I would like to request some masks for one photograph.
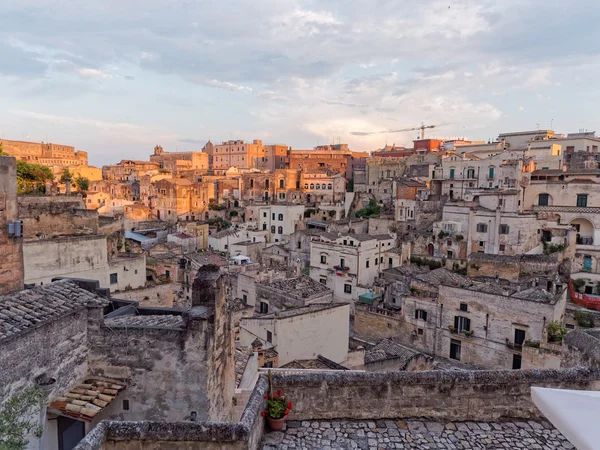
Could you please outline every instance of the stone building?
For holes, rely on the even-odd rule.
[[[4,363],[0,369],[0,381],[4,388],[0,401],[28,386],[44,381],[48,395],[48,405],[44,420],[45,431],[40,443],[30,442],[30,448],[59,449],[59,442],[77,442],[101,420],[130,420],[183,421],[194,412],[198,420],[227,420],[231,419],[234,383],[233,338],[225,297],[225,285],[213,265],[201,271],[195,280],[192,306],[190,310],[139,307],[137,303],[106,299],[98,296],[93,283],[81,282],[86,289],[71,281],[65,280],[34,288],[9,297],[0,297],[1,358]],[[118,389],[99,389],[103,381]]]
[[[442,268],[431,271],[410,267],[401,267],[385,271],[383,276],[388,283],[384,289],[385,307],[357,307],[355,314],[355,328],[358,335],[373,339],[393,338],[404,344],[433,356],[448,358],[476,366],[515,369],[522,368],[522,350],[529,343],[538,343],[547,341],[546,326],[553,321],[563,322],[566,300],[566,285],[556,273],[552,258],[537,255],[533,258],[502,257],[485,255],[489,262],[487,268],[476,259],[470,265],[472,273],[478,272],[476,278],[466,277]],[[512,258],[512,264],[503,260]]]
[[[38,143],[0,139],[4,153],[15,158],[26,161],[51,167],[88,166],[88,153],[80,150],[76,151],[74,147],[65,145],[46,143]]]
[[[349,319],[349,304],[313,304],[309,306],[285,310],[280,312],[245,318],[240,319],[240,344],[250,348],[257,337],[265,347],[272,347],[279,355],[279,365],[282,366],[294,360],[316,359],[319,354],[337,363],[343,363],[348,357]]]
[[[104,180],[113,180],[133,182],[134,181],[138,181],[144,176],[157,174],[161,168],[159,162],[154,162],[134,160],[122,160],[120,163],[111,165],[106,165],[102,167],[102,172]]]
[[[310,245],[310,277],[315,280],[326,285],[329,289],[333,290],[335,298],[346,301],[357,300],[360,295],[370,292],[372,284],[383,270],[394,267],[400,264],[399,254],[388,252],[396,247],[395,237],[388,234],[381,235],[347,234],[322,232],[312,238]]]
[[[247,299],[247,304],[254,306],[256,312],[265,314],[271,312],[275,312],[291,308],[295,308],[302,307],[317,303],[322,304],[333,303],[333,292],[323,284],[316,281],[305,275],[289,277],[277,280],[270,280],[256,283],[255,289],[255,296]]]
[[[335,173],[339,173],[346,177],[348,168],[351,167],[352,153],[347,147],[343,148],[330,148],[327,145],[327,148],[320,148],[312,150],[291,150],[289,158],[289,168],[294,169],[311,172],[321,170],[326,170]]]
[[[215,185],[209,182],[206,183],[202,182],[193,183],[186,179],[164,179],[153,183],[150,204],[153,216],[163,221],[176,222],[180,220],[192,221],[203,218],[208,214],[209,206],[211,202],[216,200]]]
[[[169,171],[174,174],[177,174],[182,171],[192,170],[195,171],[208,171],[209,167],[209,157],[208,153],[191,151],[185,152],[165,152],[161,146],[155,146],[153,155],[150,155],[150,159],[151,163],[158,164],[158,168]]]
[[[248,206],[245,213],[246,223],[259,230],[267,231],[269,233],[268,238],[268,242],[279,242],[288,241],[291,234],[298,230],[304,218],[305,206],[287,202],[280,202],[280,203],[262,206]]]
[[[16,223],[19,219],[17,199],[16,166],[14,157],[0,156],[0,252],[2,256],[0,260],[0,295],[8,294],[22,289],[24,277],[23,252],[22,247],[23,235],[22,222]]]
[[[255,140],[251,143],[247,143],[243,140],[229,140],[220,144],[207,147],[204,150],[208,156],[208,161],[210,169],[216,174],[224,175],[227,170],[231,167],[235,167],[240,169],[261,168],[266,168],[271,165],[266,149],[261,140]]]

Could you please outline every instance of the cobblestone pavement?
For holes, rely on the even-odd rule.
[[[457,422],[445,423],[422,420],[379,420],[371,421],[288,421],[286,432],[270,432],[265,435],[263,450],[309,449],[358,449],[367,450],[390,449],[516,449],[541,450],[572,449],[575,447],[547,422],[525,421],[503,422]]]

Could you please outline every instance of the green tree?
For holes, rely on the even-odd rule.
[[[44,395],[43,391],[37,387],[29,387],[19,393],[14,395],[4,402],[0,408],[0,450],[23,450],[27,448],[28,444],[27,436],[31,434],[38,438],[41,437],[43,428],[38,420],[31,420],[32,417],[39,416],[39,411]]]
[[[368,204],[366,208],[361,209],[356,212],[356,217],[361,218],[371,218],[378,217],[381,211],[381,208],[374,199],[370,199]]]
[[[69,180],[72,180],[72,176],[69,171],[69,170],[65,168],[62,172],[61,175],[60,179],[60,183],[67,184],[65,183]]]
[[[79,192],[84,193],[88,191],[89,189],[89,181],[88,179],[84,177],[78,176],[76,180],[75,180],[77,188]]]
[[[54,176],[50,168],[42,165],[27,162],[20,160],[16,161],[18,193],[20,194],[24,194],[40,192],[44,192],[46,182],[53,180]]]
[[[8,156],[3,150],[3,145],[4,144],[0,143],[0,156]]]

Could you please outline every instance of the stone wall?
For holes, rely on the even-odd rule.
[[[532,386],[565,389],[600,390],[600,370],[578,369],[538,371],[432,371],[410,372],[339,372],[285,375],[275,373],[273,380],[276,388],[283,389],[287,397],[294,400],[294,420],[341,419],[369,419],[422,417],[454,421],[471,420],[484,421],[502,418],[538,418],[542,416],[531,400],[530,390]]]
[[[16,163],[14,158],[0,156],[0,253],[2,256],[0,259],[0,295],[12,293],[23,289],[24,268],[23,265],[22,237],[8,236],[8,223],[15,222],[18,218],[16,172]]]
[[[25,267],[25,282],[33,284],[48,283],[56,276],[92,279],[100,282],[101,287],[108,287],[109,283],[108,276],[108,269],[106,237],[101,235],[92,235],[90,236],[68,237],[51,239],[26,241],[23,246],[23,251]]]
[[[19,217],[24,223],[24,239],[31,239],[65,235],[98,234],[98,212],[91,210],[87,210],[83,201],[80,196],[19,196],[18,201],[18,211]]]
[[[532,274],[549,272],[553,273],[557,271],[557,267],[559,263],[558,254],[544,255],[526,255],[528,254],[510,256],[506,255],[498,255],[479,253],[469,254],[468,277],[482,277],[499,278],[511,281],[518,281],[521,274]]]
[[[132,300],[140,303],[140,306],[147,307],[164,307],[168,308],[172,307],[177,287],[179,287],[174,283],[167,283],[145,288],[121,291],[113,296],[125,300]]]
[[[205,420],[209,418],[209,408],[206,384],[207,372],[207,352],[205,346],[208,322],[204,320],[194,324],[193,330],[126,326],[100,327],[90,334],[91,345],[89,359],[89,370],[91,375],[115,379],[129,379],[126,391],[122,395],[122,399],[128,399],[130,404],[128,412],[122,409],[120,402],[116,402],[103,411],[103,418],[113,420],[156,420],[181,421],[192,411],[196,411],[199,418]]]
[[[265,406],[264,396],[268,391],[268,382],[266,376],[262,375],[257,382],[239,422],[129,422],[103,421],[97,426],[76,446],[74,450],[188,450],[196,449],[213,450],[254,450],[259,449],[266,421],[259,415]]]
[[[7,389],[0,393],[8,396],[33,382],[36,377],[44,375],[57,380],[51,395],[57,395],[65,391],[87,374],[88,336],[88,323],[100,323],[102,315],[101,308],[90,309],[84,308],[17,337],[2,343],[2,364],[0,364],[0,386]]]

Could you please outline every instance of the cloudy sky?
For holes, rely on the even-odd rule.
[[[387,143],[409,144],[417,132],[357,136],[349,133],[414,127],[422,123],[439,125],[429,136],[448,137],[458,136],[486,140],[501,132],[551,127],[560,132],[600,129],[598,110],[600,91],[598,54],[600,50],[599,1],[515,0],[442,1],[340,0],[245,0],[2,0],[0,50],[0,138],[65,143],[90,152],[90,162],[97,165],[147,156],[158,143],[168,151],[201,149],[206,140],[261,139],[267,143],[285,143],[299,149],[340,140],[357,150],[373,150]]]

